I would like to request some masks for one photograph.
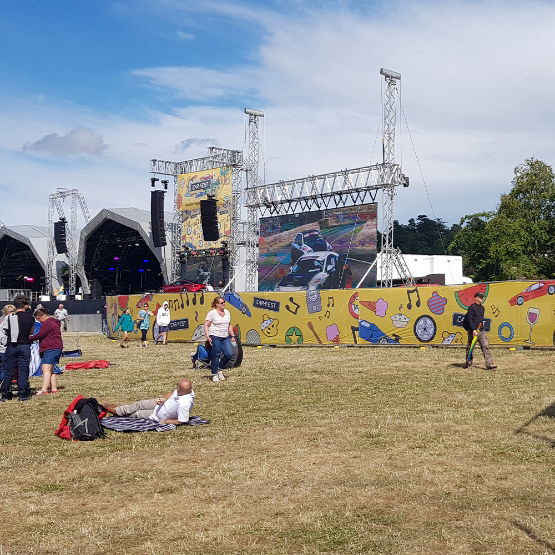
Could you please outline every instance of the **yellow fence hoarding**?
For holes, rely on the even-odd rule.
[[[232,323],[243,344],[324,345],[375,344],[424,345],[462,345],[466,343],[466,333],[462,326],[463,317],[476,292],[483,292],[485,312],[484,325],[491,345],[550,346],[555,345],[555,280],[533,282],[508,282],[454,286],[425,286],[410,288],[305,291],[299,292],[271,292],[225,293],[226,307],[231,311]],[[216,293],[156,294],[107,297],[107,319],[109,335],[113,337],[119,316],[125,308],[130,307],[135,320],[143,302],[147,301],[154,314],[165,300],[169,301],[171,316],[170,332],[167,338],[171,341],[198,341],[203,339],[203,323]],[[149,335],[151,339],[157,335],[157,328],[153,317]]]

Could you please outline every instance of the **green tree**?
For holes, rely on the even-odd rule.
[[[467,215],[461,221],[462,228],[455,236],[449,247],[450,253],[462,255],[466,274],[479,281],[514,279],[542,279],[555,277],[555,174],[550,166],[539,160],[531,158],[515,168],[511,191],[507,194],[502,195],[496,212]]]

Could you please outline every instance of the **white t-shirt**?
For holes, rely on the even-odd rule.
[[[206,320],[211,322],[208,331],[209,331],[209,335],[213,335],[219,337],[228,337],[229,333],[229,327],[231,320],[230,312],[226,309],[224,309],[224,314],[225,315],[221,316],[216,309],[211,309],[206,316]]]
[[[189,394],[178,396],[177,394],[177,390],[175,390],[167,401],[161,405],[157,406],[149,417],[149,419],[157,422],[168,419],[177,420],[180,422],[188,422],[191,410],[194,404],[194,400],[195,394],[193,390]]]
[[[54,317],[61,321],[65,320],[68,316],[68,312],[65,308],[63,309],[56,309],[54,313]]]

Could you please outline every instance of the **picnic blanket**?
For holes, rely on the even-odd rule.
[[[101,424],[106,428],[114,431],[127,432],[132,432],[153,431],[162,432],[175,430],[176,426],[173,424],[161,424],[153,420],[128,417],[106,417],[101,419]],[[209,420],[203,419],[198,416],[191,416],[186,425],[196,426],[208,424]]]
[[[81,369],[105,368],[108,368],[110,365],[109,361],[103,360],[92,360],[94,361],[89,361],[70,363],[66,364],[65,367],[66,370]]]

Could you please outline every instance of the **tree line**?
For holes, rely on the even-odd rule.
[[[486,281],[524,279],[555,279],[555,175],[550,165],[531,157],[514,169],[514,176],[510,192],[502,195],[496,210],[465,215],[458,224],[449,226],[441,219],[432,220],[425,215],[420,215],[404,224],[394,221],[394,245],[404,253],[417,254],[449,254],[462,256],[464,273],[475,281]]]

